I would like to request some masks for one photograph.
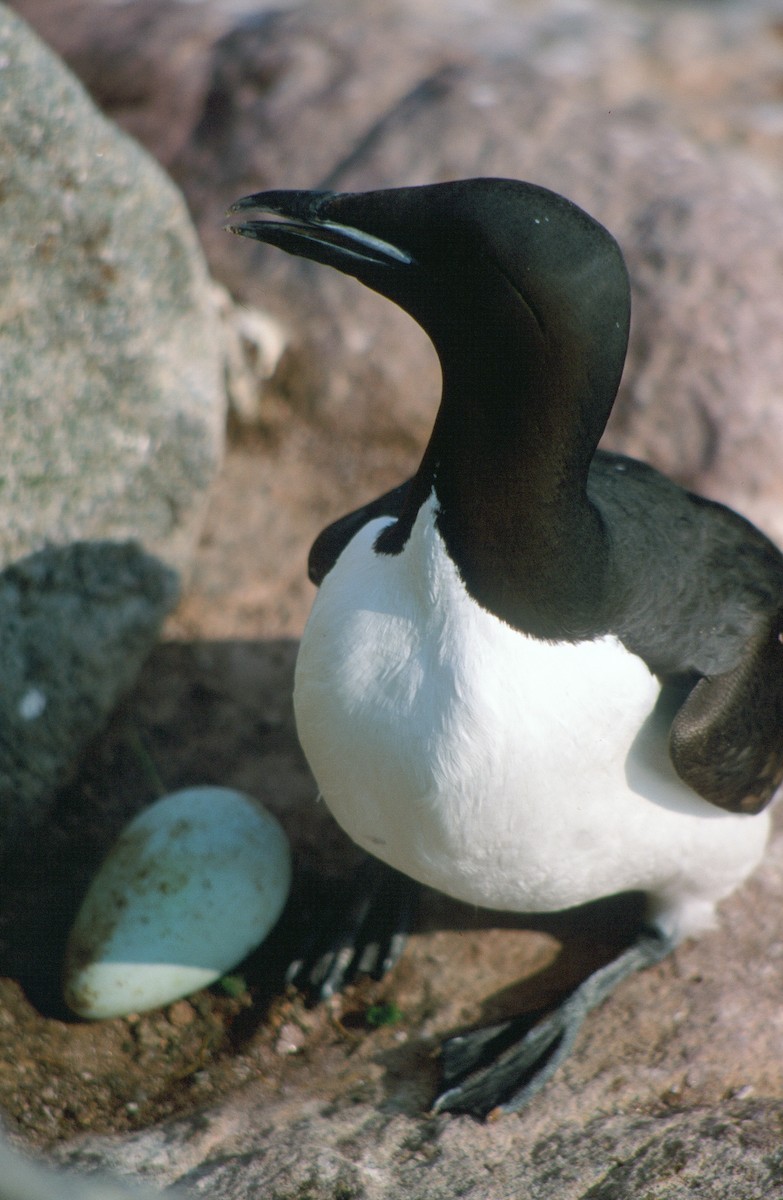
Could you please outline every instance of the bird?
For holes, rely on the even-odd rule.
[[[598,448],[624,372],[630,321],[630,279],[619,244],[602,225],[570,200],[538,184],[503,178],[474,178],[363,192],[271,190],[244,197],[231,207],[228,229],[354,277],[410,314],[429,336],[441,365],[442,391],[430,439],[411,479],[330,525],[314,542],[308,564],[318,590],[302,638],[295,672],[294,703],[298,735],[321,795],[337,821],[360,847],[403,875],[469,904],[516,913],[553,913],[626,891],[644,893],[644,921],[635,940],[537,1023],[469,1031],[445,1044],[444,1084],[431,1109],[495,1117],[523,1109],[570,1053],[585,1017],[625,978],[715,925],[717,904],[744,882],[764,855],[772,801],[783,779],[783,557],[772,541],[734,510],[687,490],[642,461]]]

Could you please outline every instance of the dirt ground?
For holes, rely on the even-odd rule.
[[[328,479],[320,483],[312,452],[299,438],[275,447],[255,434],[231,439],[189,588],[135,687],[85,757],[79,776],[61,791],[50,823],[18,859],[6,881],[0,928],[0,1109],[13,1127],[36,1145],[50,1144],[84,1132],[128,1131],[210,1104],[251,1080],[265,1079],[272,1094],[293,1085],[328,1096],[331,1083],[381,1055],[391,1056],[392,1074],[401,1081],[397,1103],[416,1112],[427,1106],[437,1083],[436,1049],[441,1032],[550,1001],[623,943],[637,912],[621,904],[531,932],[514,920],[476,913],[428,893],[420,905],[416,934],[397,969],[380,984],[363,979],[332,1004],[309,1008],[300,994],[284,987],[283,970],[318,913],[344,889],[357,856],[321,805],[295,737],[291,699],[296,640],[313,595],[305,573],[306,546],[331,513]],[[203,782],[237,787],[261,798],[284,822],[293,843],[296,873],[290,902],[274,934],[227,981],[155,1012],[92,1023],[69,1016],[60,997],[60,968],[66,936],[90,877],[126,820],[164,791]],[[311,465],[293,469],[303,452]],[[378,491],[395,481],[378,476]]]

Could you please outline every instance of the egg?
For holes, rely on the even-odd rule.
[[[63,990],[67,1005],[83,1018],[102,1019],[162,1006],[214,982],[260,944],[277,921],[290,891],[291,868],[289,844],[280,823],[254,798],[223,787],[197,787],[167,795],[140,813],[127,825],[93,879],[70,932],[64,963]]]

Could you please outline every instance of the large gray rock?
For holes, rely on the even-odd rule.
[[[183,201],[170,181],[148,155],[98,113],[78,82],[17,17],[0,7],[0,143],[3,165],[2,220],[0,224],[0,364],[3,437],[0,446],[0,570],[0,699],[0,841],[6,848],[45,815],[56,787],[63,782],[123,691],[130,685],[177,594],[173,571],[188,572],[203,521],[206,499],[222,453],[225,407],[219,322],[211,282]],[[147,550],[118,545],[129,538]]]
[[[0,856],[44,818],[56,789],[62,785],[92,736],[100,729],[122,693],[130,686],[154,642],[164,618],[176,601],[178,589],[176,573],[132,543],[84,542],[40,551],[0,571]]]
[[[181,197],[154,161],[98,113],[78,82],[15,16],[0,8],[0,142],[3,164],[3,218],[0,224],[0,349],[3,437],[0,446],[0,566],[49,544],[88,539],[136,539],[177,569],[187,569],[201,527],[207,493],[222,450],[224,395],[218,326],[205,265]]]
[[[240,1142],[238,1110],[200,1123],[193,1121],[143,1136],[124,1147],[106,1145],[98,1155],[123,1169],[122,1159],[162,1164],[166,1152],[161,1142],[206,1145],[205,1130],[225,1136],[231,1127],[233,1146],[180,1176],[183,1195],[218,1200],[355,1200],[454,1200],[602,1200],[692,1200],[693,1195],[707,1195],[712,1200],[764,1200],[777,1195],[783,1178],[778,1108],[773,1102],[728,1105],[723,1112],[624,1117],[604,1115],[583,1122],[554,1122],[546,1133],[530,1137],[517,1128],[467,1128],[463,1121],[419,1123],[357,1103],[353,1109],[319,1117],[310,1106],[287,1109],[273,1141],[269,1122],[263,1130],[266,1140],[259,1145],[248,1122]],[[85,1153],[85,1162],[96,1161],[93,1147]]]

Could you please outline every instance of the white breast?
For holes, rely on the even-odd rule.
[[[376,555],[372,545],[389,518],[373,521],[355,536],[323,583],[303,637],[296,671],[295,710],[300,739],[325,801],[342,827],[365,849],[417,879],[464,901],[512,911],[551,911],[624,890],[644,890],[651,896],[651,914],[668,932],[685,935],[708,924],[716,901],[731,891],[756,866],[766,842],[768,819],[726,814],[699,798],[679,780],[669,762],[666,723],[654,710],[660,687],[645,665],[611,636],[580,644],[546,643],[524,636],[479,607],[467,593],[434,525],[434,498],[421,508],[405,550],[397,556]]]

